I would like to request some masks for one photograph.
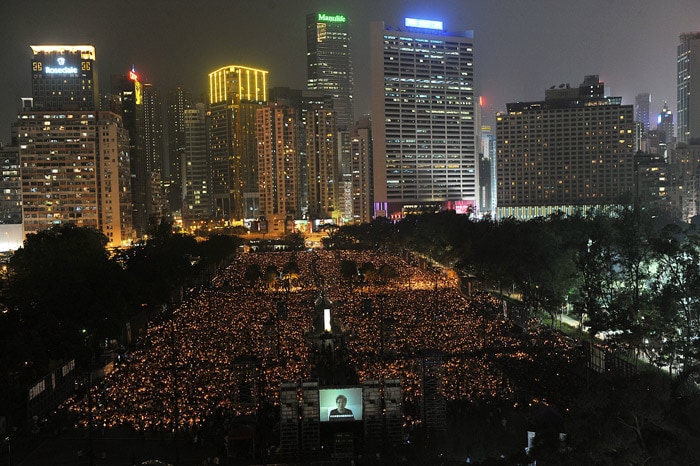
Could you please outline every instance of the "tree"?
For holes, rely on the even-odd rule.
[[[268,265],[265,270],[264,275],[264,280],[267,285],[270,289],[274,287],[278,284],[279,275],[280,275],[278,270],[276,266],[272,265]]]
[[[698,371],[698,360],[700,356],[700,349],[697,343],[700,338],[700,279],[700,236],[696,228],[692,225],[685,228],[670,224],[661,233],[658,239],[653,242],[654,257],[657,263],[656,272],[653,278],[653,286],[656,292],[658,315],[647,328],[651,345],[648,349],[653,359],[668,364],[671,369],[679,357],[683,372],[692,374]]]
[[[15,252],[10,261],[10,276],[5,300],[12,313],[16,313],[21,331],[27,340],[41,346],[37,355],[44,360],[77,358],[83,363],[97,348],[97,342],[118,336],[127,308],[125,276],[115,261],[110,260],[106,250],[107,238],[97,230],[78,227],[72,224],[64,224],[27,236],[22,248]]]
[[[357,265],[354,261],[348,260],[342,260],[340,264],[340,273],[343,278],[347,281],[350,286],[352,286],[353,282],[357,279],[358,273]]]
[[[255,263],[253,264],[249,264],[246,269],[244,274],[244,278],[250,287],[254,286],[257,282],[263,275],[261,270],[259,264]]]

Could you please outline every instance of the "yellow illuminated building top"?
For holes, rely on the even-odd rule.
[[[30,45],[31,48],[34,55],[41,53],[80,53],[82,59],[95,60],[95,47],[91,45]]]
[[[215,103],[227,101],[234,99],[238,100],[259,101],[267,102],[267,89],[268,71],[247,67],[231,65],[219,69],[209,74],[209,87],[210,103]]]

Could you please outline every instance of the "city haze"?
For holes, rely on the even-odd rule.
[[[0,141],[9,142],[9,128],[20,105],[20,98],[31,96],[30,44],[91,44],[95,46],[102,93],[108,90],[110,74],[123,74],[134,65],[142,80],[165,90],[181,82],[197,95],[206,91],[206,74],[224,65],[237,64],[269,69],[272,86],[306,88],[305,14],[316,11],[347,15],[351,22],[352,50],[355,73],[355,116],[369,112],[369,22],[384,20],[388,25],[401,26],[405,16],[442,20],[447,31],[474,30],[477,93],[485,99],[484,121],[490,124],[496,111],[505,110],[506,102],[542,100],[546,88],[564,83],[579,84],[584,75],[598,74],[611,95],[622,96],[624,104],[633,104],[636,93],[648,92],[652,94],[652,121],[666,100],[674,113],[676,104],[676,49],[679,33],[700,30],[700,2],[693,0],[672,0],[664,3],[647,0],[471,0],[434,1],[360,0],[355,2],[299,0],[206,0],[201,2],[160,0],[85,3],[73,0],[54,2],[42,0],[34,2],[4,2],[0,8],[0,56],[6,70],[0,77]]]

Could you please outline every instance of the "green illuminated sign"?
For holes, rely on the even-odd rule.
[[[318,21],[335,22],[342,23],[346,22],[346,17],[343,15],[330,15],[322,13],[318,13]]]

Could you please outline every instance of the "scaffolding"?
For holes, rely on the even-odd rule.
[[[446,430],[446,402],[443,390],[443,378],[442,353],[438,351],[426,350],[423,355],[422,360],[423,404],[423,417],[425,424],[428,437],[437,437]]]
[[[299,402],[296,383],[282,383],[280,390],[280,455],[289,457],[298,455],[299,451]]]
[[[385,381],[384,388],[384,401],[387,441],[389,445],[398,445],[402,443],[403,439],[403,416],[402,393],[401,382],[397,379],[390,379]]]
[[[318,380],[310,380],[302,382],[301,428],[302,452],[305,456],[314,456],[320,454],[320,417],[319,394]]]

